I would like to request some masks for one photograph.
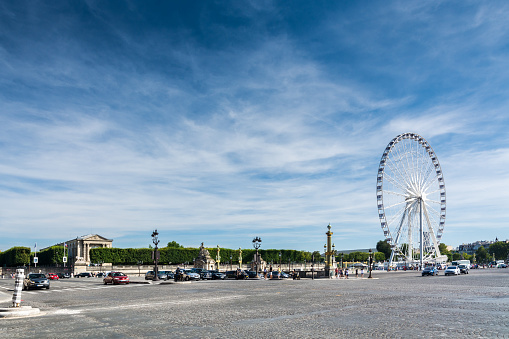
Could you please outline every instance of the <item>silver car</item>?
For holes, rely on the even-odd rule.
[[[459,270],[458,266],[448,266],[444,272],[444,275],[460,275],[460,268]]]

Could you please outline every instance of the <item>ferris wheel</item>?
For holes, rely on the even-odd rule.
[[[439,245],[444,230],[446,211],[446,196],[445,185],[442,170],[437,157],[430,145],[423,137],[414,133],[405,133],[397,136],[387,146],[380,161],[377,178],[377,201],[379,218],[384,235],[392,250],[389,265],[395,260],[401,260],[412,263],[420,262],[421,268],[425,261],[437,260],[440,256]]]

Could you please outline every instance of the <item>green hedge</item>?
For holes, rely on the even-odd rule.
[[[114,248],[94,248],[90,250],[90,258],[92,263],[98,263],[102,262],[117,265],[123,264],[130,265],[136,264],[140,262],[147,264],[153,263],[152,256],[152,249]],[[159,264],[182,264],[186,262],[189,264],[193,263],[194,259],[198,257],[199,253],[199,248],[160,248]],[[266,250],[258,250],[262,257],[267,262],[279,263],[279,253],[281,252],[281,259],[282,263],[295,262],[311,261],[311,253],[303,251],[291,250],[283,250],[270,249]],[[234,249],[220,248],[221,263],[230,263],[230,256],[233,263],[239,263],[239,249]],[[244,249],[242,252],[242,259],[243,263],[251,262],[256,252],[254,249]],[[208,248],[209,253],[213,259],[216,259],[217,253],[217,248]]]
[[[30,248],[26,247],[14,247],[0,253],[0,265],[8,267],[24,266],[29,264],[31,259],[30,252]]]
[[[48,265],[63,264],[63,257],[65,252],[63,246],[52,246],[50,247],[45,249],[37,253],[38,259],[38,264],[41,265]],[[32,258],[33,258],[33,254],[32,253]],[[33,263],[33,259],[32,260]]]

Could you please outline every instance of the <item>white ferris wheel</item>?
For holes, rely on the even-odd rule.
[[[419,262],[421,266],[427,261],[443,260],[438,247],[444,230],[446,211],[446,194],[443,174],[437,157],[430,145],[423,137],[414,133],[405,133],[397,136],[387,146],[380,161],[377,178],[377,201],[379,218],[384,235],[392,250],[389,265],[395,260],[400,260],[412,263]]]

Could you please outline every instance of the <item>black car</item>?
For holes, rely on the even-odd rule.
[[[59,278],[59,279],[70,278],[70,274],[68,273],[57,273],[57,274]]]
[[[245,271],[249,278],[257,278],[258,276],[256,272],[257,271],[246,271],[248,270]]]
[[[89,278],[93,276],[92,275],[90,272],[82,272],[75,275],[76,278],[85,277]]]
[[[226,278],[241,280],[246,279],[249,277],[246,271],[239,270],[235,270],[233,271],[227,271],[225,272]]]
[[[460,270],[460,273],[463,274],[467,274],[469,273],[469,269],[467,265],[462,264],[458,266]]]
[[[29,273],[25,279],[24,280],[23,285],[23,289],[28,290],[34,288],[44,288],[49,289],[50,287],[50,283],[48,279],[44,274],[40,273]]]
[[[214,280],[222,280],[226,279],[226,275],[216,270],[214,271],[210,271],[211,275],[211,279]]]

